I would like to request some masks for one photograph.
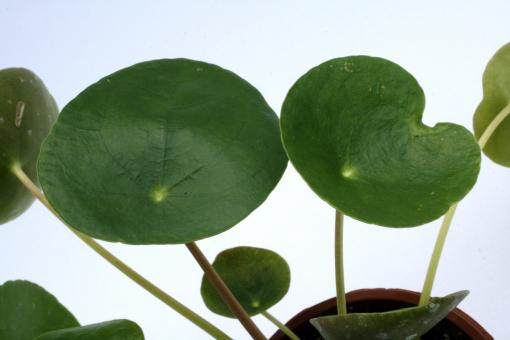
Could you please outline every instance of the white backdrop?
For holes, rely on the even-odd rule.
[[[424,119],[428,125],[447,120],[471,128],[472,114],[481,97],[481,75],[488,60],[499,47],[510,40],[510,1],[428,1],[424,2],[400,1],[142,1],[43,1],[1,0],[0,5],[0,68],[19,66],[30,68],[43,79],[61,108],[89,84],[118,69],[149,59],[183,57],[212,62],[237,73],[259,89],[277,113],[292,83],[310,68],[330,58],[356,54],[365,54],[384,57],[399,63],[416,77],[426,92],[427,104]],[[171,339],[206,339],[207,335],[144,291],[91,251],[37,203],[21,218],[0,227],[0,283],[10,279],[29,279],[45,287],[70,309],[83,324],[118,318],[129,318],[141,324],[148,340]],[[484,157],[478,184],[460,205],[448,238],[433,294],[440,295],[467,288],[472,294],[460,305],[500,340],[509,337],[510,271],[508,263],[510,256],[510,170],[496,165]],[[289,294],[270,311],[284,321],[303,308],[334,295],[333,238],[334,211],[309,189],[290,165],[281,182],[265,204],[230,231],[198,243],[210,259],[223,249],[239,245],[261,246],[275,250],[289,261],[293,277]],[[440,220],[419,228],[396,230],[373,226],[346,219],[346,285],[349,290],[365,287],[398,287],[420,290]],[[213,315],[204,306],[199,295],[201,273],[184,246],[130,246],[103,243],[113,252],[170,293],[238,339],[246,339],[247,335],[236,321]],[[256,321],[268,336],[275,328],[259,316]]]

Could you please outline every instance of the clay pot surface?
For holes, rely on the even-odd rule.
[[[373,289],[362,289],[353,291],[346,294],[348,313],[355,313],[382,312],[403,308],[415,306],[418,304],[420,294],[416,292],[402,289],[392,289],[377,288]],[[465,339],[478,340],[490,340],[494,338],[480,325],[468,315],[456,307],[448,316],[435,326],[431,330],[421,337],[422,340],[438,340],[442,339],[455,340]],[[336,298],[331,298],[306,309],[301,312],[292,318],[286,325],[291,329],[303,340],[312,340],[321,339],[320,335],[316,330],[309,322],[310,319],[316,317],[336,314],[337,310],[336,305]],[[282,332],[278,330],[269,340],[286,340],[289,338]]]

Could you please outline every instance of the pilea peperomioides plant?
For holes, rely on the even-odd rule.
[[[267,311],[285,296],[290,286],[290,269],[284,259],[271,250],[244,246],[225,250],[210,264],[195,242],[218,234],[236,225],[264,202],[284,173],[288,158],[314,192],[335,209],[336,314],[307,319],[325,339],[419,339],[450,313],[469,294],[465,290],[439,298],[430,297],[439,259],[456,205],[474,186],[480,169],[481,148],[497,163],[510,167],[510,60],[510,45],[506,45],[490,60],[483,78],[484,98],[474,115],[475,136],[464,127],[446,122],[428,127],[421,122],[425,101],[423,91],[413,76],[390,60],[366,56],[355,56],[333,59],[311,69],[292,86],[282,106],[281,121],[254,87],[233,73],[212,64],[185,59],[167,59],[144,62],[113,73],[84,90],[62,110],[58,118],[56,104],[40,80],[30,72],[19,68],[0,71],[0,222],[7,222],[26,210],[35,196],[68,226],[71,231],[124,274],[216,339],[231,339],[227,334],[154,285],[95,242],[93,238],[135,245],[154,244],[184,244],[204,271],[201,293],[207,308],[220,315],[238,318],[253,339],[266,339],[250,317],[259,313],[275,324],[289,339],[300,339],[300,335]],[[343,214],[361,221],[391,228],[415,227],[436,219],[445,214],[418,306],[373,313],[348,313],[343,274]],[[0,339],[54,340],[61,339],[144,339],[141,329],[131,321],[117,320],[82,327],[54,297],[35,284],[24,281],[12,281],[0,286]]]

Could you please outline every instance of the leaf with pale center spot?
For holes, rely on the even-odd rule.
[[[312,319],[310,321],[315,328],[321,333],[325,340],[357,340],[361,339],[370,340],[379,340],[383,339],[400,340],[419,340],[419,337],[424,334],[445,317],[468,295],[468,291],[460,291],[441,298],[432,298],[426,306],[406,308],[388,312],[374,313],[356,313],[344,315],[325,316]]]
[[[127,320],[114,320],[106,322],[79,327],[63,329],[45,333],[33,340],[144,340],[144,334],[140,327],[134,322]]]
[[[504,110],[507,114],[510,110],[510,42],[498,50],[489,62],[483,75],[483,98],[476,110],[473,121],[475,134],[477,138],[481,137],[483,133],[496,116]],[[483,150],[486,155],[495,162],[506,167],[510,167],[510,119],[508,115],[500,124],[489,139]]]
[[[11,170],[13,164],[18,163],[32,180],[38,185],[36,173],[36,163],[42,141],[45,139],[58,114],[58,109],[54,100],[41,80],[31,71],[21,68],[0,69],[0,203],[0,224],[6,223],[20,215],[32,204],[34,197],[13,174]]]
[[[237,224],[261,204],[275,187],[285,170],[287,159],[280,140],[278,118],[258,91],[247,82],[235,74],[212,64],[184,59],[169,59],[144,62],[121,70],[106,77],[86,89],[66,106],[43,146],[38,169],[41,183],[48,200],[65,221],[83,233],[103,240],[133,244],[152,244],[185,243],[218,234]]]
[[[270,250],[252,247],[236,247],[224,251],[217,255],[212,265],[249,315],[251,316],[265,311],[282,299],[288,291],[290,284],[290,268],[284,259],[276,253]],[[202,278],[201,295],[207,307],[215,313],[231,318],[235,317],[206,277]]]
[[[289,158],[297,170],[317,195],[342,212],[361,221],[391,227],[407,227],[420,225],[433,220],[444,214],[452,204],[462,199],[476,182],[480,165],[480,150],[473,135],[463,127],[448,123],[440,123],[433,127],[428,127],[421,122],[425,102],[423,91],[413,76],[399,66],[385,59],[365,56],[354,56],[330,60],[310,70],[292,86],[283,104],[281,119],[282,139]]]
[[[31,340],[42,333],[58,329],[79,326],[78,321],[56,298],[41,287],[31,282],[18,280],[19,281],[9,281],[0,286],[0,339],[5,340]]]

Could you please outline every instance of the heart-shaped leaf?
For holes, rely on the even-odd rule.
[[[101,80],[88,88],[64,108],[54,128],[43,146],[39,164],[39,175],[42,186],[50,202],[66,222],[82,232],[99,239],[135,244],[185,243],[208,237],[224,231],[235,225],[260,205],[274,188],[284,172],[287,162],[280,140],[278,118],[255,88],[233,73],[211,64],[185,59],[146,61],[119,71]]]
[[[492,57],[487,66],[483,76],[483,98],[476,111],[474,117],[474,128],[475,134],[479,139],[484,131],[498,114],[505,110],[507,114],[510,110],[510,42],[504,46]],[[507,116],[500,124],[489,139],[483,150],[486,155],[495,162],[504,166],[510,167],[510,118]]]
[[[472,134],[464,128],[455,124],[441,123],[431,128],[421,122],[424,105],[424,95],[417,81],[401,67],[385,59],[365,56],[353,56],[331,60],[312,69],[299,79],[290,90],[283,105],[281,119],[282,137],[287,154],[297,170],[314,191],[332,206],[348,215],[364,222],[393,227],[406,227],[419,225],[433,220],[444,214],[452,204],[463,198],[476,182],[480,165],[480,150]]]
[[[407,308],[394,311],[379,313],[358,313],[343,315],[328,316],[311,319],[310,321],[326,340],[356,340],[360,339],[371,340],[389,339],[394,340],[409,340],[418,339],[440,321],[464,299],[468,295],[468,291],[462,291],[440,298],[432,298],[428,304],[424,306]]]
[[[290,268],[284,259],[276,253],[270,250],[251,247],[236,247],[224,251],[217,255],[212,265],[249,315],[252,316],[265,311],[282,299],[288,291],[290,284]],[[235,317],[205,276],[202,278],[201,295],[207,307],[215,313],[228,317]]]
[[[54,100],[41,80],[29,70],[20,68],[0,69],[0,201],[0,224],[8,222],[21,214],[30,206],[34,199],[33,195],[28,191],[12,173],[11,169],[14,163],[19,163],[30,178],[37,183],[36,168],[36,163],[42,141],[46,137],[58,114],[58,109]]]
[[[127,320],[114,320],[112,321],[95,324],[79,327],[63,329],[49,332],[42,335],[33,340],[144,340],[144,334],[140,327],[134,322]]]
[[[62,305],[58,302],[56,298],[41,287],[33,283],[26,281],[9,281],[0,286],[0,339],[5,340],[31,340],[42,333],[58,329],[79,326],[79,324],[75,317]]]

